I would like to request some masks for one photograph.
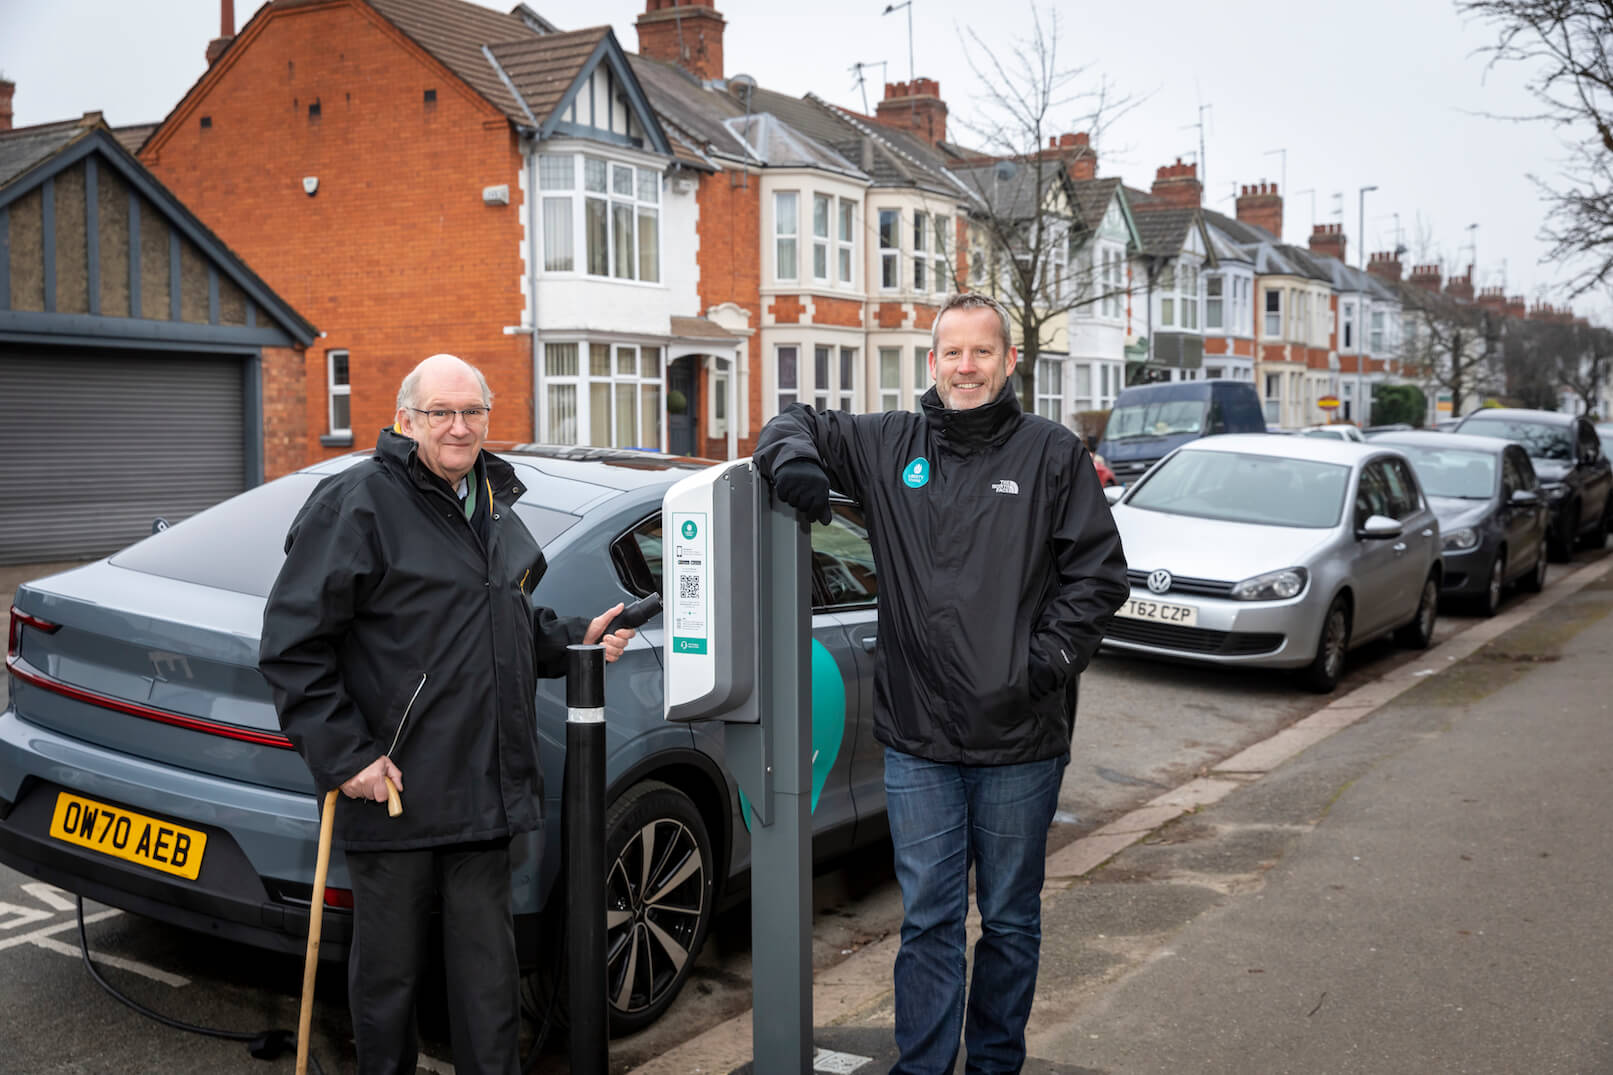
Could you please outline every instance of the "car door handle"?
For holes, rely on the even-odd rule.
[[[1433,538],[1433,529],[1425,529],[1421,532],[1421,536],[1427,538]]]
[[[868,652],[874,652],[877,647],[877,634],[864,636],[859,640],[863,649]]]
[[[1408,547],[1406,543],[1402,542],[1399,542],[1392,546],[1392,549],[1397,555],[1402,554],[1406,551]]]

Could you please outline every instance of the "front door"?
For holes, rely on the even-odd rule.
[[[698,454],[696,444],[698,425],[698,381],[697,370],[698,356],[684,356],[672,362],[668,368],[668,446],[670,454],[687,456]]]

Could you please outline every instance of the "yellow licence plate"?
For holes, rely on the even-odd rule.
[[[194,880],[198,877],[207,838],[204,833],[63,792],[58,797],[49,831],[51,837],[157,870]]]

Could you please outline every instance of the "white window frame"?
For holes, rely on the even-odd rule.
[[[1265,339],[1280,339],[1282,334],[1283,292],[1282,288],[1263,288],[1262,334]],[[1275,295],[1277,309],[1272,310],[1272,299]]]
[[[880,208],[877,212],[878,229],[876,239],[879,245],[880,271],[879,290],[883,292],[899,291],[901,286],[901,252],[900,248],[901,230],[901,211],[894,208]],[[887,238],[893,239],[895,245],[887,245]],[[886,222],[891,222],[888,236]]]
[[[855,270],[856,202],[842,198],[837,201],[837,279],[840,286],[855,287]]]
[[[1192,331],[1198,331],[1198,267],[1184,263],[1179,267],[1177,277],[1180,299],[1179,298],[1180,327]]]
[[[581,252],[581,269],[570,270],[599,279],[663,286],[662,275],[660,174],[653,169],[593,154],[571,153],[581,174],[574,176],[576,193],[583,211],[573,214],[575,228],[573,250]],[[590,246],[589,217],[591,203],[601,203],[604,211],[604,272],[596,272]],[[631,225],[626,241],[627,266],[620,265],[620,215],[624,211]],[[589,188],[590,163],[604,168],[603,189]],[[646,266],[644,252],[646,247],[645,220],[650,220],[654,232],[650,263]]]
[[[1162,270],[1159,279],[1156,283],[1156,289],[1159,293],[1160,328],[1170,328],[1175,326],[1176,287],[1177,266],[1173,263]]]
[[[663,347],[623,341],[612,337],[583,337],[545,341],[542,413],[545,438],[553,443],[608,447],[662,448],[666,441],[665,377],[666,357]],[[619,387],[631,387],[633,436],[628,444],[617,444]],[[602,432],[593,429],[593,395],[596,386],[606,386],[606,429]],[[559,408],[556,389],[570,389],[570,414]],[[555,426],[568,417],[573,422],[569,435]],[[653,436],[644,437],[646,417],[653,417]],[[631,354],[631,371],[623,373],[623,357]],[[604,370],[594,368],[598,358],[604,359]],[[653,370],[646,370],[653,354]]]
[[[1064,374],[1067,361],[1043,355],[1037,362],[1035,400],[1036,414],[1063,425],[1064,395]]]
[[[934,231],[934,244],[933,257],[934,261],[933,290],[936,294],[945,295],[952,291],[953,284],[950,254],[952,247],[952,217],[936,214],[932,216]]]
[[[347,349],[327,350],[327,421],[329,434],[333,436],[352,435],[351,396],[351,362],[350,353]],[[345,426],[336,424],[336,402],[338,398],[347,400],[348,421]],[[345,368],[345,380],[338,382],[336,370],[338,356]]]
[[[1221,274],[1207,274],[1204,279],[1205,291],[1205,308],[1204,327],[1206,332],[1213,330],[1224,331],[1226,325],[1224,292],[1226,278]]]
[[[897,346],[880,346],[877,351],[878,361],[878,369],[877,373],[879,390],[878,402],[880,411],[902,410],[901,369],[903,347]]]
[[[912,239],[912,252],[913,268],[912,273],[913,289],[917,294],[930,290],[927,286],[929,260],[928,247],[930,216],[926,211],[915,210],[912,215],[913,226]]]
[[[803,389],[801,376],[802,370],[801,353],[802,349],[799,344],[775,344],[773,351],[773,374],[775,414],[780,413],[787,405],[800,401]],[[790,384],[786,386],[784,374],[786,352],[794,366]]]
[[[929,347],[926,343],[914,346],[914,378],[911,409],[915,411],[921,410],[920,400],[930,386],[929,361]]]
[[[799,216],[800,192],[792,190],[774,191],[773,206],[774,258],[774,276],[777,281],[797,282],[800,278],[800,225]]]
[[[833,270],[831,263],[831,232],[835,225],[834,219],[835,205],[833,196],[821,193],[813,193],[812,235],[813,256],[812,277],[815,283],[826,286],[831,282]],[[822,263],[822,274],[818,272],[820,258]],[[820,233],[820,208],[821,212],[821,229]]]

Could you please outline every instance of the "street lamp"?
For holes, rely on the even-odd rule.
[[[1359,427],[1364,428],[1370,423],[1370,400],[1362,395],[1365,389],[1364,375],[1366,356],[1367,323],[1366,302],[1366,241],[1364,227],[1364,194],[1379,189],[1374,185],[1360,187],[1358,197],[1358,243],[1358,265],[1361,273],[1360,292],[1357,309],[1357,350],[1356,405],[1362,416],[1358,420]]]

